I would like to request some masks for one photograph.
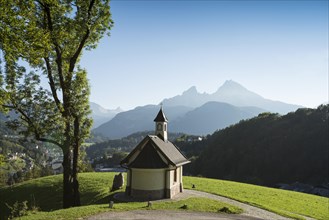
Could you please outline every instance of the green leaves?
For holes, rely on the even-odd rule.
[[[4,155],[0,154],[0,166],[1,166],[5,163],[5,159]]]
[[[89,104],[89,96],[90,92],[86,70],[77,67],[83,48],[88,49],[95,48],[100,38],[112,28],[113,22],[111,18],[109,0],[60,0],[39,0],[35,1],[1,0],[2,10],[0,17],[0,49],[3,53],[4,78],[0,73],[1,98],[0,105],[7,104],[21,114],[21,120],[15,121],[14,125],[28,128],[23,132],[27,135],[34,133],[36,137],[50,136],[55,132],[65,134],[63,123],[70,121],[72,130],[74,118],[79,118],[81,140],[88,136],[91,123],[91,119],[87,117],[90,113]],[[40,87],[40,69],[49,81],[49,88],[45,89]],[[25,61],[34,72],[26,73],[25,68],[19,64]],[[65,132],[71,135],[75,132]]]
[[[4,77],[0,77],[0,98],[6,98],[1,100],[0,104],[19,113],[20,117],[7,124],[27,136],[33,136],[36,140],[49,142],[55,144],[63,150],[64,185],[64,208],[80,204],[78,194],[78,184],[72,184],[72,181],[77,183],[77,163],[79,149],[84,139],[88,137],[92,121],[89,117],[90,112],[89,105],[89,96],[90,92],[86,70],[77,67],[84,48],[89,49],[95,48],[100,39],[113,25],[110,12],[109,0],[28,0],[24,1],[16,0],[0,0],[1,9],[0,18],[0,49],[3,53],[4,65]],[[45,75],[49,85],[49,89],[41,88],[41,74]],[[22,63],[26,62],[28,67],[31,71],[27,73]]]

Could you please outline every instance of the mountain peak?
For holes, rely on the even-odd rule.
[[[197,94],[198,92],[196,88],[196,86],[193,86],[188,89],[189,90],[184,91],[182,95],[193,94]]]
[[[217,92],[221,90],[248,90],[240,84],[232,80],[226,80],[222,86],[218,88],[220,89],[217,90]]]
[[[278,112],[282,114],[292,111],[296,110],[299,106],[282,103],[269,100],[264,98],[256,93],[249,90],[245,87],[238,83],[232,80],[227,80],[218,88],[216,92],[211,94],[203,93],[199,93],[196,88],[196,86],[191,87],[180,95],[175,96],[171,98],[164,99],[163,102],[166,106],[180,106],[199,107],[207,102],[211,101],[222,102],[228,103],[235,106],[254,106],[263,109],[267,111]]]
[[[118,107],[117,108],[112,111],[114,111],[120,113],[118,112],[123,112],[124,111],[120,106]]]
[[[232,80],[226,80],[222,86],[220,86],[216,92],[211,95],[213,95],[213,99],[217,101],[226,102],[236,106],[249,106],[247,105],[261,107],[265,109],[264,107],[257,105],[263,102],[264,98],[257,94],[249,90],[240,84]]]

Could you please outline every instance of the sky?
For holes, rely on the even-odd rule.
[[[104,36],[95,50],[84,52],[80,65],[87,69],[91,88],[91,100],[108,109],[120,107],[125,110],[148,104],[159,104],[163,99],[178,95],[192,86],[196,86],[199,92],[213,93],[227,80],[236,81],[248,89],[266,98],[309,107],[315,107],[328,101],[328,1],[188,1],[180,0],[158,1],[154,0],[142,1],[113,0],[110,4],[114,26],[110,32],[110,37]]]

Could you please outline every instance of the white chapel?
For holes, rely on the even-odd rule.
[[[182,177],[183,169],[183,165],[190,162],[175,145],[168,140],[168,121],[161,106],[161,108],[154,120],[155,124],[155,135],[148,135],[136,146],[128,156],[121,161],[121,166],[127,169],[127,175],[126,194],[134,198],[152,200],[164,198],[172,198],[177,194],[183,191],[183,182]]]

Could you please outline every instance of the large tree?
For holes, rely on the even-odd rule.
[[[53,143],[61,148],[63,152],[63,208],[80,205],[79,186],[77,175],[78,169],[78,163],[79,147],[89,133],[91,125],[89,102],[89,88],[86,71],[77,65],[84,49],[90,50],[96,47],[98,42],[103,35],[109,32],[113,24],[110,12],[109,0],[0,0],[1,11],[0,16],[0,49],[2,53],[2,73],[0,77],[0,104],[4,107],[15,111],[21,116],[8,124],[27,136],[33,136],[36,140]],[[44,80],[48,81],[47,87],[42,86]]]

